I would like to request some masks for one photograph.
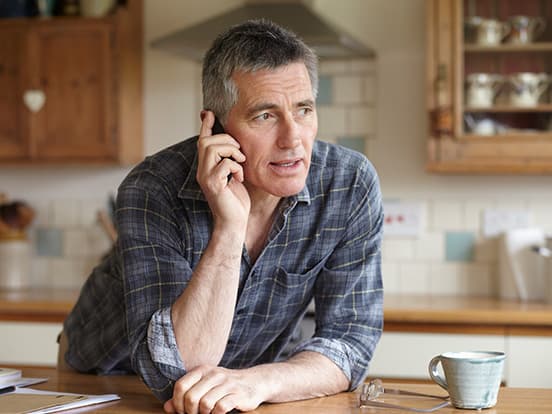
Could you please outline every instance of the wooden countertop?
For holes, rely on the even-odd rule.
[[[80,374],[72,372],[59,372],[54,368],[43,369],[35,368],[22,369],[25,377],[49,377],[48,382],[32,386],[32,388],[54,391],[90,394],[108,394],[115,393],[122,397],[120,401],[89,407],[86,412],[96,412],[101,414],[154,413],[163,413],[162,406],[136,376],[100,376]],[[333,396],[278,404],[264,404],[251,413],[264,414],[289,414],[294,413],[311,414],[340,414],[377,413],[387,414],[402,413],[406,411],[386,408],[370,408],[359,410],[359,392],[337,394]],[[489,414],[552,413],[552,393],[549,389],[509,388],[500,389],[497,406],[484,411]],[[444,391],[436,385],[408,384],[390,384],[390,388],[396,388],[425,393],[443,395]],[[435,400],[419,399],[415,403],[413,398],[391,395],[384,400],[389,403],[417,406],[430,406],[435,404]],[[468,411],[450,407],[445,407],[438,410],[439,414],[453,413],[464,414]],[[77,411],[64,411],[68,413]]]
[[[385,331],[416,332],[438,332],[504,334],[552,335],[552,304],[536,303],[524,303],[500,300],[494,298],[416,295],[386,295],[384,305]],[[7,321],[46,322],[62,322],[78,298],[79,291],[74,289],[63,290],[46,288],[17,291],[0,290],[0,320]]]
[[[386,295],[384,309],[385,331],[399,331],[469,333],[473,333],[525,335],[552,335],[552,304],[533,302],[523,302],[484,297],[393,295]]]
[[[30,288],[22,290],[6,290],[0,289],[0,321],[44,322],[62,322],[70,311],[78,298],[79,290],[73,289]]]

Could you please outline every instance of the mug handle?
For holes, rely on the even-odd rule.
[[[512,25],[508,22],[503,22],[501,25],[501,40],[504,40],[510,33],[512,29]]]
[[[549,87],[550,83],[548,76],[549,75],[543,75],[540,80],[538,85],[537,86],[536,90],[538,98],[540,98],[543,93]]]
[[[440,362],[441,364],[441,357],[439,356],[435,356],[430,362],[428,368],[429,374],[432,380],[444,389],[448,391],[448,384],[445,378],[438,372],[437,367]]]
[[[540,36],[544,31],[546,27],[546,23],[545,19],[541,17],[537,17],[536,20],[536,25],[534,31],[534,38],[536,38]]]

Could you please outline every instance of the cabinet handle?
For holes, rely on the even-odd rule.
[[[36,89],[31,89],[24,92],[23,100],[28,109],[34,113],[39,112],[45,104],[46,99],[46,95],[42,90]]]

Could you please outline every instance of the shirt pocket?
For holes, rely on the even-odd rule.
[[[312,296],[313,286],[320,269],[317,267],[306,272],[302,273],[291,273],[279,266],[274,272],[271,277],[266,279],[262,290],[265,294],[265,298],[261,298],[257,308],[261,315],[265,316],[266,320],[274,322],[279,321],[290,322],[300,315],[304,311],[308,305]]]

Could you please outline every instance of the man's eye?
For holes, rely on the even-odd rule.
[[[307,115],[312,112],[312,108],[308,107],[304,107],[299,109],[299,114],[303,116],[306,115]]]
[[[259,115],[254,119],[261,120],[261,121],[264,120],[268,120],[270,118],[270,114],[268,113],[263,113]]]

